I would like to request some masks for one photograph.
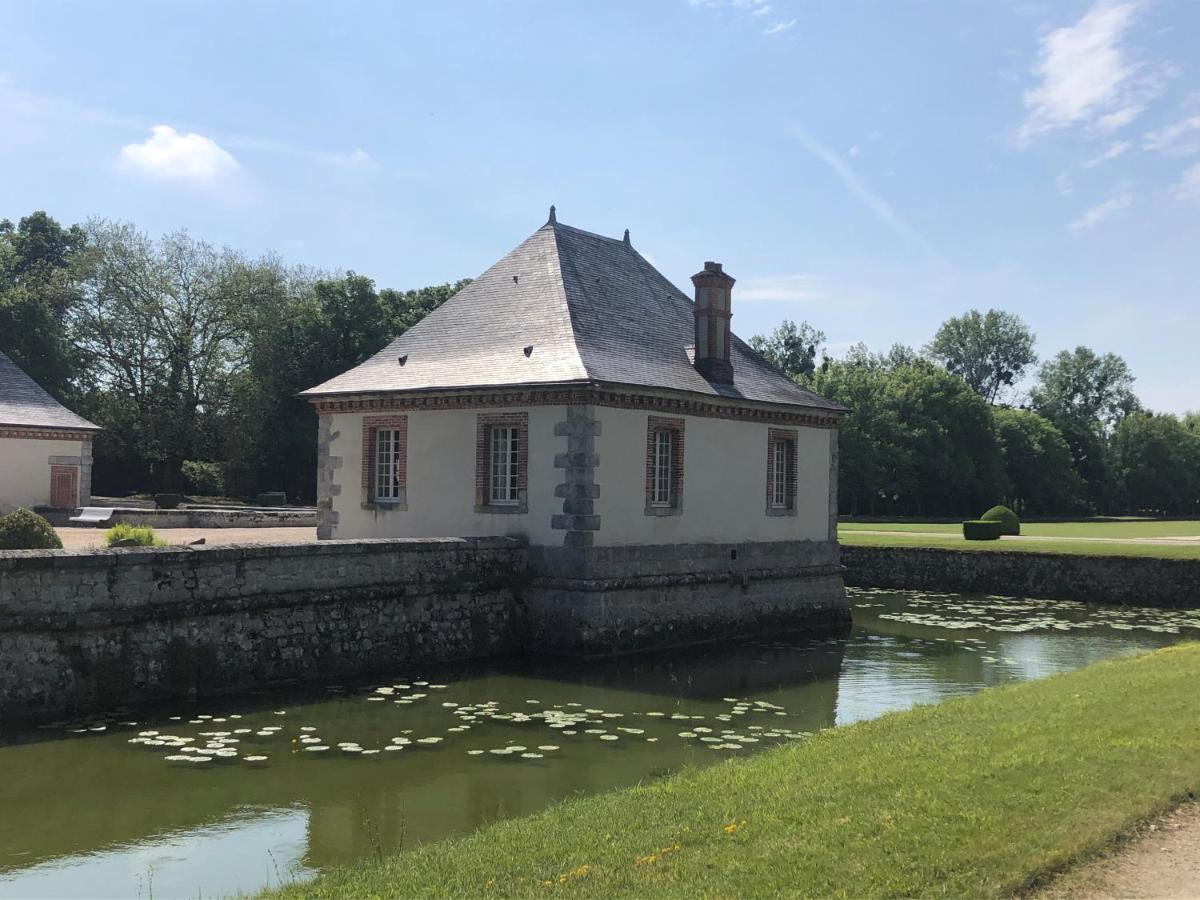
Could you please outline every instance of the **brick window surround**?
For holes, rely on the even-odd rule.
[[[684,419],[653,416],[648,416],[647,423],[645,466],[645,515],[659,517],[681,515],[684,483]],[[670,497],[667,503],[656,502],[654,497],[656,453],[656,434],[662,431],[670,432]]]
[[[407,484],[407,416],[369,416],[363,418],[361,476],[362,508],[374,510],[407,510],[406,488]],[[375,496],[377,434],[380,429],[390,429],[394,431],[398,449],[397,471],[398,497],[379,499]]]
[[[511,412],[513,413],[481,414],[477,416],[475,467],[475,512],[490,514],[528,514],[528,485],[529,429],[527,412]],[[490,467],[491,431],[495,427],[516,428],[517,454],[517,502],[502,504],[489,502],[491,487],[489,480]]]
[[[766,445],[765,490],[766,502],[766,516],[797,516],[797,463],[798,445],[797,432],[793,430],[769,428]],[[775,504],[775,471],[776,449],[779,444],[783,445],[785,454],[784,463],[785,485],[783,505]]]

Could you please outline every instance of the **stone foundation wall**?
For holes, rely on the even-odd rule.
[[[524,593],[528,618],[530,646],[538,651],[588,656],[635,652],[800,629],[827,630],[850,624],[836,542],[789,542],[556,548],[530,547],[531,583]]]
[[[526,569],[526,549],[518,542],[500,537],[471,540],[345,541],[309,545],[218,547],[177,550],[136,549],[88,553],[57,551],[0,551],[0,716],[45,717],[62,711],[101,708],[168,697],[250,690],[277,682],[363,673],[422,662],[487,656],[517,649],[524,644],[524,613],[513,597],[514,573]]]
[[[318,523],[317,509],[308,508],[284,509],[230,508],[192,508],[168,510],[160,509],[116,508],[108,521],[103,523],[103,527],[124,523],[136,526],[150,526],[157,529],[186,528],[261,528],[284,527],[316,527]]]
[[[1139,557],[1062,555],[997,551],[960,551],[944,549],[842,546],[842,560],[846,567],[845,583],[851,586],[940,591],[1070,600],[1105,604],[1171,607],[1200,607],[1200,560],[1174,560]]]

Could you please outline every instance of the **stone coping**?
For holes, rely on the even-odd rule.
[[[257,542],[249,544],[155,548],[151,547],[109,548],[81,550],[0,550],[0,571],[50,566],[56,568],[120,565],[136,565],[154,562],[170,563],[188,560],[214,562],[264,558],[357,555],[403,551],[426,552],[484,549],[514,549],[526,546],[523,539],[499,536],[449,538],[391,538],[315,541],[306,544]]]

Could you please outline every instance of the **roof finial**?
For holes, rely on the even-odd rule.
[[[631,245],[630,236],[630,231],[627,227],[624,232],[623,242],[627,245]]]
[[[552,204],[550,207],[548,224],[555,224],[557,223],[555,206]]]

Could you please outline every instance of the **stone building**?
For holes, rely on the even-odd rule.
[[[577,621],[584,645],[626,646],[634,630],[651,644],[701,639],[734,618],[789,622],[812,615],[842,617],[845,609],[836,539],[837,425],[845,409],[797,385],[730,332],[733,278],[710,261],[693,277],[694,303],[624,240],[604,237],[558,223],[552,207],[549,221],[473,282],[367,362],[305,392],[319,414],[318,506],[321,538],[415,537],[505,535],[527,539],[538,576],[529,600],[533,622],[576,617],[602,595],[612,621]],[[654,584],[660,613],[678,601],[689,604],[687,629],[664,623],[675,634],[646,635],[647,587]]]
[[[62,406],[4,354],[0,351],[0,514],[18,507],[74,510],[90,501],[92,462],[92,440],[100,428]]]

